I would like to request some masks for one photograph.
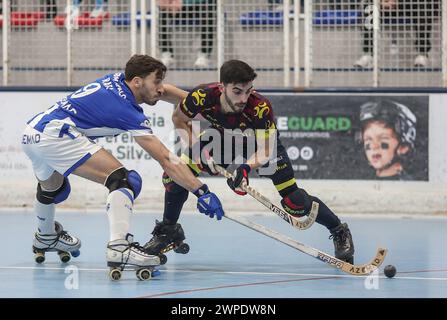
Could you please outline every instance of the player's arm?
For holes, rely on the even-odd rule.
[[[252,169],[256,169],[262,166],[269,161],[270,158],[273,153],[275,147],[276,137],[276,129],[270,129],[268,130],[255,130],[257,147],[257,151],[247,160],[247,162],[237,167],[233,174],[233,178],[227,179],[227,183],[232,190],[239,195],[246,195],[247,192],[242,188],[242,184],[249,185],[249,178],[248,176]]]
[[[194,141],[193,140],[192,128],[191,121],[192,119],[186,115],[180,110],[180,106],[177,106],[173,113],[172,118],[173,123],[175,128],[179,134],[182,140],[183,145],[190,146],[192,146]]]
[[[276,148],[277,134],[276,126],[275,124],[270,102],[266,99],[262,104],[258,105],[263,108],[254,117],[255,122],[254,127],[256,128],[254,133],[256,138],[257,148],[256,152],[243,164],[238,167],[233,174],[234,178],[227,179],[228,186],[236,193],[240,195],[245,195],[246,191],[242,189],[243,184],[249,185],[249,174],[252,169],[256,169],[267,163],[274,153],[274,148]]]
[[[277,135],[277,131],[272,108],[270,101],[264,99],[261,105],[262,109],[259,113],[254,116],[255,122],[254,120],[255,134],[257,148],[256,152],[247,160],[247,163],[250,167],[250,169],[256,169],[262,166],[268,162],[274,152],[274,148],[276,148]]]
[[[189,191],[194,191],[200,188],[204,184],[194,176],[186,164],[179,159],[178,157],[168,150],[162,142],[154,135],[145,135],[143,136],[136,136],[135,141],[157,161],[158,161],[166,173],[177,183]]]
[[[135,141],[156,160],[158,161],[164,170],[175,182],[196,195],[198,199],[197,206],[198,210],[212,218],[216,215],[217,219],[221,220],[224,213],[221,202],[215,194],[209,191],[208,187],[193,175],[188,166],[181,161],[177,156],[170,152],[156,136],[152,135],[143,135],[141,136],[135,136]]]
[[[179,103],[174,112],[172,118],[173,123],[176,129],[179,130],[183,145],[191,146],[196,142],[195,135],[199,133],[192,132],[192,120],[200,111],[200,107],[198,101],[198,96],[204,95],[201,87],[195,88]]]
[[[255,130],[256,139],[257,147],[257,151],[247,160],[247,164],[249,165],[251,170],[256,169],[262,166],[269,161],[271,154],[273,154],[273,148],[275,147],[276,135],[276,129],[269,129],[265,130]]]
[[[163,100],[171,103],[175,105],[179,104],[182,100],[186,98],[188,94],[188,92],[170,84],[163,84],[164,92],[162,96],[161,95],[161,100]]]

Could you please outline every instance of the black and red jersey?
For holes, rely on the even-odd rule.
[[[241,113],[224,114],[223,112],[220,100],[221,93],[217,83],[201,84],[192,90],[185,99],[181,102],[179,107],[182,112],[189,117],[192,118],[199,114],[205,119],[209,121],[212,127],[220,130],[225,129],[239,129],[243,131],[248,129],[255,130],[263,130],[276,129],[273,112],[270,101],[266,98],[254,91],[249,97],[246,106]]]

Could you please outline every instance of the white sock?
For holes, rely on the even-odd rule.
[[[130,227],[130,217],[132,212],[133,202],[133,193],[130,189],[123,188],[110,192],[107,199],[107,212],[109,223],[110,237],[110,241],[120,239],[124,239],[128,232]]]
[[[55,212],[55,204],[43,204],[36,200],[35,201],[35,211],[38,221],[38,229],[39,233],[44,234],[55,234],[55,224],[54,220]]]

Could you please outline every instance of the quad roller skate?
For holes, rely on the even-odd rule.
[[[117,281],[121,279],[123,270],[135,270],[137,278],[142,281],[151,279],[152,276],[156,274],[157,270],[154,269],[155,266],[160,265],[160,260],[157,256],[146,254],[143,247],[137,242],[133,242],[133,235],[127,234],[125,239],[120,239],[109,242],[107,248],[107,264],[110,268],[109,277],[112,280]]]
[[[335,257],[339,259],[347,262],[353,264],[354,262],[354,246],[351,233],[347,224],[343,223],[338,226],[330,230],[331,236],[328,238],[333,239],[335,250]]]
[[[179,223],[172,225],[165,222],[160,222],[156,219],[156,225],[152,233],[153,236],[151,240],[144,245],[145,252],[148,254],[157,255],[159,256],[161,264],[165,264],[167,260],[165,253],[171,250],[174,250],[174,252],[184,254],[188,253],[190,248],[188,244],[183,242],[185,238],[184,231]]]
[[[40,264],[45,261],[45,252],[57,252],[62,263],[66,263],[70,261],[71,256],[76,257],[80,254],[79,248],[81,247],[81,241],[63,229],[63,226],[59,222],[55,221],[55,234],[43,234],[36,232],[34,237],[32,250],[35,255],[35,262]]]

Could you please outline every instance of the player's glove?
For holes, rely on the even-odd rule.
[[[241,188],[242,184],[249,185],[249,180],[248,175],[251,170],[251,167],[247,164],[242,164],[234,171],[233,175],[233,179],[229,178],[227,179],[227,183],[232,190],[239,195],[245,196],[248,193]]]
[[[216,215],[217,220],[221,220],[224,215],[224,212],[220,201],[214,193],[210,192],[207,185],[203,184],[201,187],[193,192],[198,198],[197,207],[200,212],[212,218]]]
[[[202,152],[202,158],[198,162],[198,166],[202,171],[206,171],[209,174],[213,176],[218,175],[219,173],[215,168],[215,164],[214,160],[210,154],[209,154],[208,150],[204,149]]]

